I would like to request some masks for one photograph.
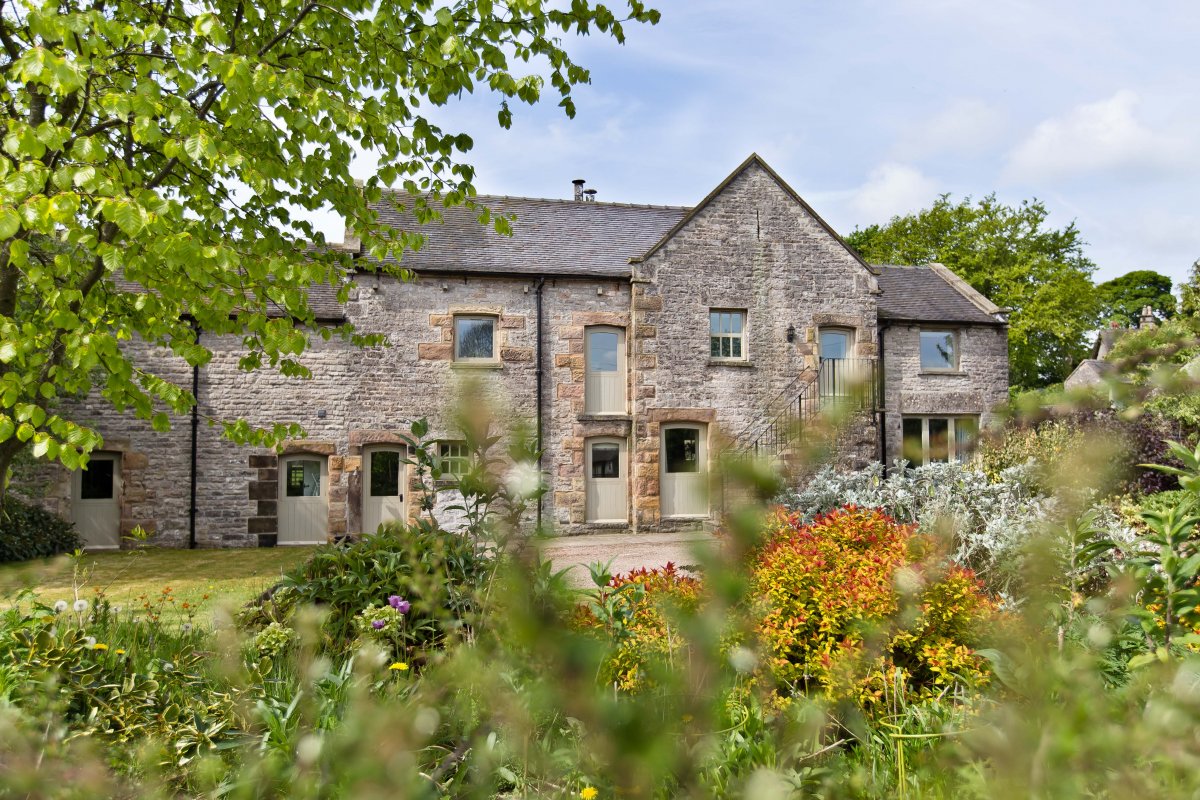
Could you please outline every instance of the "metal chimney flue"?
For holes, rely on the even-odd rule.
[[[597,190],[593,189],[588,189],[583,192],[585,196],[585,202],[595,202]]]
[[[574,186],[574,200],[577,202],[584,202],[584,184],[586,183],[585,179],[574,179],[572,182]]]

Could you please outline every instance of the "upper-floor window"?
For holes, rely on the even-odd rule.
[[[625,340],[625,332],[619,328],[603,326],[585,328],[585,412],[597,414],[622,414],[626,412]]]
[[[921,371],[957,371],[959,367],[958,338],[956,332],[951,330],[921,330],[920,335]]]
[[[471,462],[471,453],[466,443],[461,441],[443,441],[438,443],[438,467],[444,476],[455,477],[461,477],[469,471]]]
[[[496,318],[491,316],[473,316],[462,315],[454,317],[454,357],[456,361],[496,361],[496,345],[495,340]]]
[[[745,334],[745,310],[712,309],[710,313],[710,357],[716,359],[735,359],[742,360],[746,359]]]
[[[837,359],[846,359],[851,357],[854,343],[854,330],[846,328],[826,328],[822,327],[819,332],[819,355],[822,360]]]

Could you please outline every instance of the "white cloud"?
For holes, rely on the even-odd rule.
[[[930,117],[910,125],[897,146],[896,151],[901,159],[912,159],[933,156],[960,155],[976,155],[990,150],[1000,141],[1006,127],[1006,115],[995,107],[977,98],[963,98],[952,102],[939,112]]]
[[[1157,174],[1178,165],[1184,154],[1179,140],[1168,134],[1152,130],[1136,118],[1134,113],[1140,99],[1134,91],[1122,90],[1106,100],[1080,105],[1061,116],[1044,120],[1036,126],[1028,138],[1012,151],[1005,176],[1016,181],[1036,181],[1108,173],[1123,173],[1131,176]]]
[[[938,183],[911,166],[888,161],[871,171],[867,181],[854,192],[851,206],[863,221],[883,223],[893,216],[919,209],[931,203],[937,194]]]

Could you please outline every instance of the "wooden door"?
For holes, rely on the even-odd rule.
[[[628,523],[628,487],[626,443],[623,439],[611,438],[589,439],[586,456],[586,522]]]
[[[405,453],[401,448],[392,446],[369,447],[364,453],[363,470],[362,510],[363,532],[374,534],[383,523],[396,521],[403,522],[407,519],[404,488],[406,471]]]
[[[704,425],[675,424],[662,426],[660,457],[661,466],[660,495],[661,513],[663,517],[691,517],[708,516],[706,430]]]
[[[120,495],[121,483],[119,454],[93,453],[86,468],[76,471],[72,477],[73,482],[72,519],[86,548],[93,550],[120,548]]]
[[[327,461],[325,457],[314,455],[289,456],[281,460],[279,502],[279,544],[322,544],[327,541],[328,521]]]

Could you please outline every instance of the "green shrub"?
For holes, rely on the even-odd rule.
[[[276,591],[242,611],[241,621],[252,629],[274,622],[287,622],[298,605],[318,606],[324,613],[322,628],[325,648],[335,652],[345,651],[363,636],[364,613],[370,608],[393,610],[388,603],[390,596],[408,604],[401,622],[386,626],[387,642],[376,636],[366,636],[400,648],[417,650],[441,646],[446,636],[460,634],[475,624],[481,593],[494,571],[493,557],[474,537],[445,532],[425,522],[409,527],[394,522],[357,540],[318,547],[308,560],[285,575]]]
[[[72,524],[41,508],[22,501],[9,495],[0,511],[0,563],[19,562],[71,552],[81,547],[81,542]]]

